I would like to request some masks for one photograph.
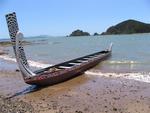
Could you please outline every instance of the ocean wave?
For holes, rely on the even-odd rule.
[[[90,76],[93,75],[91,76],[105,77],[120,78],[122,78],[134,80],[143,82],[150,83],[150,72],[145,72],[141,73],[143,72],[131,73],[103,73],[99,71],[100,72],[96,71],[97,72],[93,71],[86,71],[85,74]]]
[[[140,63],[136,61],[132,61],[126,60],[124,61],[104,61],[105,64],[138,64]]]
[[[29,65],[33,67],[40,68],[45,68],[49,66],[53,66],[50,64],[48,64],[34,61],[30,60],[28,60]],[[4,60],[9,61],[16,62],[16,59],[11,57],[7,55],[1,55],[0,58]]]

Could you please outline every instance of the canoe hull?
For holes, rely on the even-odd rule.
[[[73,68],[61,70],[60,72],[56,73],[46,73],[40,74],[34,77],[27,79],[25,79],[25,82],[28,84],[35,85],[44,86],[56,84],[62,82],[63,82],[70,79],[78,76],[82,74],[87,70],[95,66],[99,63],[105,59],[106,59],[111,55],[111,51],[110,51],[104,55],[97,58],[91,60],[86,63],[82,63],[84,64],[78,66],[74,66]]]

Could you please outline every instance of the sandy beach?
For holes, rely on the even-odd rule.
[[[86,72],[81,76],[79,76],[66,82],[51,86],[45,87],[40,87],[32,86],[25,84],[21,76],[20,72],[16,72],[15,68],[17,67],[15,63],[11,62],[4,62],[10,65],[14,65],[12,70],[8,70],[4,67],[0,72],[0,112],[6,113],[15,112],[38,113],[150,113],[150,94],[149,96],[150,89],[150,84],[149,73],[137,74],[128,73],[126,74],[114,74],[108,73],[104,74],[99,74],[95,75],[95,73],[90,70]],[[138,80],[131,79],[135,76],[139,76],[139,75],[148,79],[146,82],[142,81],[142,78]]]

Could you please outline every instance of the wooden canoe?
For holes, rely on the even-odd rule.
[[[16,13],[14,12],[6,15],[6,19],[10,36],[11,40],[14,44],[13,46],[14,50],[14,51],[18,65],[23,76],[24,80],[27,84],[43,86],[55,84],[68,80],[72,78],[80,75],[86,71],[87,70],[97,65],[97,64],[110,56],[112,51],[112,44],[110,44],[109,48],[103,51],[98,52],[88,55],[78,58],[52,66],[32,72],[27,61],[22,43],[23,34],[20,32],[19,31],[16,15]]]

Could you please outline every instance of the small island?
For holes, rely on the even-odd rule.
[[[124,21],[120,23],[110,27],[104,32],[103,32],[100,34],[96,32],[92,35],[89,34],[91,33],[85,32],[82,30],[76,29],[78,30],[73,31],[69,36],[66,37],[73,36],[92,36],[107,35],[122,34],[128,34],[143,33],[150,33],[150,24],[142,22],[135,20],[130,19],[125,21]]]
[[[107,32],[104,32],[100,35],[104,35],[119,34],[127,34],[142,33],[150,33],[150,24],[144,23],[139,21],[133,20],[127,20],[125,21],[124,21],[114,26],[109,27],[106,31]]]
[[[69,36],[90,36],[90,33],[82,31],[83,30],[76,29],[78,30],[73,31]]]
[[[99,36],[100,34],[96,32],[92,35],[95,36]]]

